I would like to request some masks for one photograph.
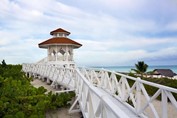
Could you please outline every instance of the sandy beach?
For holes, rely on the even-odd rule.
[[[168,118],[177,118],[177,111],[171,103],[169,102],[167,106],[168,112]],[[162,115],[162,105],[161,101],[157,100],[155,100],[154,99],[153,104],[156,110],[160,117],[161,118],[162,118],[161,113]],[[152,110],[151,111],[150,107],[146,108],[145,112],[146,110],[146,115],[150,118],[154,118],[154,116]],[[142,95],[142,99],[141,102],[143,106],[145,105],[146,101],[145,97]]]

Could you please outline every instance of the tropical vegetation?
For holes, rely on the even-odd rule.
[[[138,61],[137,65],[136,63],[135,65],[136,69],[130,69],[132,70],[136,72],[136,73],[141,75],[142,78],[144,73],[145,75],[146,70],[147,72],[148,66],[145,62],[144,64],[144,61]]]
[[[162,85],[163,85],[177,89],[177,80],[173,80],[168,78],[154,78],[150,77],[152,78],[148,78],[145,76],[143,76],[147,70],[148,66],[148,65],[143,62],[145,61],[140,61],[136,64],[135,65],[136,69],[131,69],[137,73],[133,73],[131,72],[127,75],[135,77],[139,77],[139,73],[141,75],[141,79],[155,83]],[[150,95],[154,95],[154,94],[158,89],[158,88],[147,85],[144,85],[146,90],[147,90],[148,94]],[[130,80],[128,81],[130,85],[133,85],[134,81],[132,80]],[[174,96],[177,100],[177,94],[174,94]],[[154,73],[152,72],[147,72],[150,73]],[[161,97],[157,98],[160,99],[160,98]]]
[[[43,87],[36,88],[34,87],[30,84],[31,78],[26,77],[22,71],[21,72],[22,66],[20,65],[10,65],[6,64],[4,59],[0,65],[0,118],[28,118],[26,117],[33,118],[45,118],[45,115],[46,111],[59,108],[64,107],[68,105],[68,101],[70,101],[75,95],[73,92],[69,93],[56,94],[52,94],[52,91],[47,94],[46,93],[46,89]]]

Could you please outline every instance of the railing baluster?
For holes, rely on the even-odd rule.
[[[141,91],[140,82],[140,78],[137,78],[136,83],[136,98],[137,96],[136,100],[137,98],[136,103],[136,112],[138,113],[140,111],[141,107]]]
[[[127,101],[125,99],[126,94],[125,83],[125,78],[123,77],[121,77],[121,85],[122,83],[121,87],[122,91],[122,96],[121,97],[123,102]]]
[[[162,93],[162,118],[168,118],[167,107],[167,101],[168,103],[167,99],[168,101],[167,96],[164,89],[163,91],[162,89],[161,95]]]

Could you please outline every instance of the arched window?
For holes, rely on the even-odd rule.
[[[54,49],[52,53],[55,57],[56,53],[55,50]]]
[[[65,53],[65,52],[61,47],[59,51],[63,56]]]
[[[64,56],[65,52],[64,49],[60,48],[58,51],[57,56],[58,56],[58,60],[63,61],[64,61]]]

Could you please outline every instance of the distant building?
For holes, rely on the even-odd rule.
[[[158,78],[158,76],[163,77],[173,77],[177,74],[175,73],[170,69],[156,69],[152,72],[154,72],[153,75],[156,75]]]

